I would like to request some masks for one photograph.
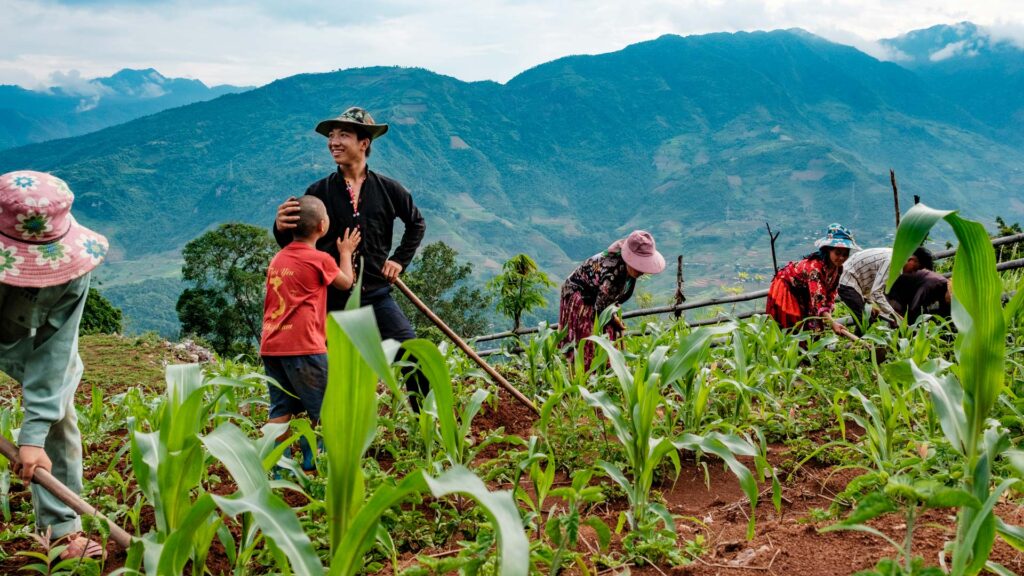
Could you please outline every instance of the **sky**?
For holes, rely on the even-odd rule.
[[[605,53],[668,33],[683,35],[799,27],[837,42],[853,45],[879,58],[893,59],[876,41],[928,26],[970,21],[1024,47],[1024,3],[1020,0],[411,0],[228,0],[0,0],[0,84],[16,84],[35,89],[47,86],[81,84],[87,78],[107,76],[123,68],[154,68],[167,77],[196,78],[210,85],[258,86],[293,74],[380,65],[417,66],[469,81],[488,80],[503,82],[529,68],[565,55]]]

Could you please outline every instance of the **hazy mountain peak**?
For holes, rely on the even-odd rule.
[[[1024,55],[1024,51],[1005,34],[997,35],[987,28],[979,26],[971,22],[964,21],[954,24],[942,24],[919,30],[915,30],[894,38],[882,40],[881,43],[898,51],[902,57],[899,62],[913,67],[930,65],[943,62],[964,61],[996,52]]]
[[[86,78],[79,71],[57,72],[50,75],[49,87],[35,90],[11,89],[0,91],[0,149],[58,138],[82,134],[174,107],[211,99],[224,94],[239,92],[247,89],[227,85],[210,88],[197,79],[167,78],[154,68],[135,69],[125,68],[108,77]]]

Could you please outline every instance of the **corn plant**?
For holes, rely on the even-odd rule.
[[[849,395],[859,402],[864,412],[846,412],[845,415],[863,428],[866,432],[860,442],[854,446],[869,459],[876,471],[892,474],[900,464],[897,453],[901,438],[899,431],[905,429],[910,418],[906,398],[897,390],[893,390],[883,377],[878,376],[879,394],[872,398],[866,397],[856,386],[849,391]]]
[[[523,352],[527,365],[527,375],[532,386],[536,389],[542,389],[545,383],[552,385],[550,389],[554,395],[560,393],[566,381],[564,365],[561,361],[562,355],[562,348],[561,344],[568,332],[568,328],[559,329],[557,325],[553,327],[546,322],[540,324],[537,334],[522,344]]]
[[[10,494],[12,471],[9,461],[5,458],[0,458],[0,512],[5,522],[11,522],[10,498]],[[13,443],[13,428],[17,412],[6,407],[0,407],[0,435]]]
[[[212,516],[216,506],[214,500],[202,491],[200,483],[206,471],[207,459],[200,438],[220,399],[227,390],[250,384],[225,378],[205,379],[199,364],[169,365],[166,370],[167,389],[162,399],[146,416],[160,427],[152,432],[142,432],[134,418],[129,418],[132,468],[141,491],[154,509],[156,524],[154,531],[142,537],[130,552],[126,566],[136,570],[144,563],[149,574],[178,574],[189,559],[202,566],[214,534],[220,525],[220,519]]]
[[[529,508],[529,513],[525,519],[527,524],[534,524],[538,535],[540,534],[542,523],[543,506],[554,483],[555,472],[557,467],[550,456],[542,451],[538,437],[532,435],[528,442],[526,457],[518,463],[516,474],[513,481],[513,489],[515,497]],[[532,499],[526,490],[521,487],[522,474],[528,475],[534,494]],[[542,467],[542,461],[546,466]]]
[[[252,523],[243,522],[243,527],[258,526],[267,542],[278,567],[287,572],[289,568],[299,576],[323,575],[323,568],[294,511],[277,495],[273,493],[266,472],[277,462],[288,442],[277,446],[275,440],[288,429],[288,424],[273,424],[265,426],[261,440],[252,441],[234,424],[226,422],[202,438],[202,442],[212,455],[225,465],[238,487],[237,493],[227,497],[212,495],[212,502],[230,516],[245,515],[252,519]],[[251,544],[245,548],[250,549],[255,546],[254,538],[249,537]],[[252,534],[252,530],[243,530],[244,533]],[[208,537],[212,538],[214,532],[208,532]]]
[[[630,504],[626,517],[633,530],[648,531],[660,519],[669,530],[674,530],[674,521],[664,506],[649,499],[655,472],[664,458],[668,458],[677,474],[681,468],[677,450],[683,449],[713,454],[721,458],[738,478],[751,506],[748,536],[753,537],[754,515],[759,493],[754,474],[736,459],[736,455],[756,457],[759,451],[751,442],[734,435],[714,432],[704,436],[688,433],[678,437],[658,436],[657,418],[659,410],[667,407],[661,389],[696,367],[706,354],[713,332],[703,328],[687,336],[673,355],[668,356],[668,347],[658,345],[647,358],[638,361],[635,372],[630,372],[622,353],[605,337],[588,337],[606,353],[595,357],[595,364],[607,357],[620,392],[616,398],[604,391],[591,392],[584,387],[579,391],[591,406],[602,411],[611,424],[623,448],[630,476],[612,462],[599,461],[598,466],[625,491]]]
[[[436,346],[430,340],[414,339],[402,342],[402,347],[409,351],[418,361],[419,367],[430,383],[433,400],[431,409],[422,411],[427,415],[435,419],[438,426],[428,426],[422,413],[420,419],[421,435],[428,450],[433,446],[434,429],[439,428],[441,445],[444,449],[446,458],[451,465],[465,465],[471,458],[471,446],[470,428],[473,419],[480,410],[489,393],[486,389],[481,388],[476,390],[464,406],[456,407],[455,394],[449,369],[445,359]]]
[[[984,227],[979,223],[961,218],[955,211],[941,211],[919,204],[913,207],[902,220],[895,239],[887,289],[891,287],[900,273],[899,263],[904,262],[941,218],[951,226],[960,244],[954,262],[952,316],[959,333],[955,344],[956,366],[948,373],[926,372],[913,364],[913,374],[929,392],[944,435],[959,455],[963,469],[962,488],[982,505],[960,507],[955,538],[952,543],[951,575],[972,576],[987,568],[998,573],[1009,573],[1006,569],[988,560],[997,533],[1013,546],[1024,549],[1024,530],[1006,524],[993,513],[998,497],[1016,481],[1008,478],[992,488],[993,460],[1007,452],[1011,444],[1007,431],[989,418],[1003,389],[1007,326],[1020,310],[1024,292],[1020,290],[1003,310],[1001,297],[1002,285],[996,269],[995,253]]]
[[[330,576],[350,576],[362,568],[362,556],[379,532],[379,519],[387,510],[411,495],[428,491],[436,497],[459,494],[475,499],[491,520],[497,534],[501,573],[516,576],[528,574],[529,547],[512,494],[508,492],[490,492],[479,478],[462,466],[456,465],[436,479],[419,470],[408,475],[396,485],[384,484],[365,500],[365,479],[361,459],[375,436],[377,407],[376,385],[378,376],[388,382],[394,392],[398,388],[386,353],[371,308],[356,308],[350,301],[350,309],[330,314],[327,325],[329,380],[321,414],[328,461],[327,515],[330,528],[331,557]],[[432,353],[413,344],[418,358],[426,358],[425,372],[440,377],[437,360],[444,364],[443,358],[435,347]],[[437,401],[439,417],[446,412],[449,440],[456,431],[452,409],[444,411]]]

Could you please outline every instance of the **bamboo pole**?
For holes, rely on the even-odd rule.
[[[473,360],[499,384],[517,400],[535,413],[539,415],[539,408],[502,376],[471,348],[439,317],[408,288],[400,278],[396,278],[394,283],[399,289],[412,303],[417,308],[423,313],[454,343],[468,356]]]
[[[105,516],[54,477],[50,472],[42,468],[36,467],[33,476],[33,481],[48,491],[80,515],[89,515],[100,519],[108,524],[111,539],[122,548],[126,549],[130,547],[132,538],[130,534]],[[0,453],[12,463],[18,465],[20,464],[19,449],[7,438],[0,436]]]

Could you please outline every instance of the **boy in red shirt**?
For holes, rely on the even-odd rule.
[[[299,199],[299,219],[293,231],[293,241],[280,250],[272,260],[268,270],[261,347],[260,351],[267,375],[277,381],[281,388],[269,385],[270,402],[269,423],[287,422],[295,415],[305,411],[314,426],[318,423],[327,380],[327,353],[325,331],[327,286],[347,291],[353,284],[352,256],[361,236],[358,229],[346,229],[342,238],[337,239],[339,258],[338,264],[325,252],[317,250],[315,242],[327,233],[329,222],[325,206],[318,197],[307,195]],[[313,470],[313,456],[311,448],[303,439],[300,443],[303,454],[303,470]]]

